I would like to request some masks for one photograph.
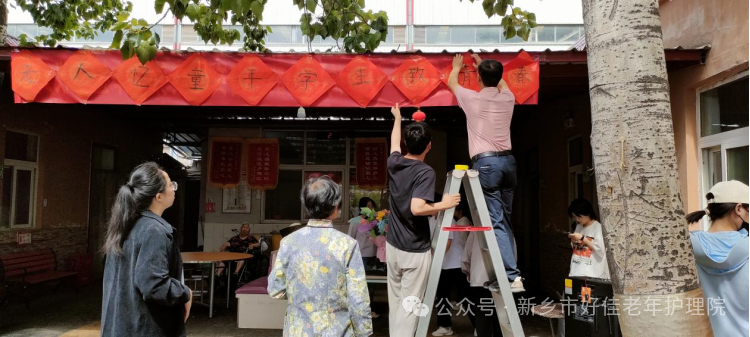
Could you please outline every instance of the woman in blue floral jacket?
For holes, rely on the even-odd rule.
[[[302,190],[301,197],[310,218],[306,227],[291,234],[283,239],[271,273],[269,277],[268,292],[271,297],[289,300],[284,328],[284,336],[369,336],[373,333],[370,312],[370,299],[368,294],[362,257],[357,242],[346,234],[333,228],[331,220],[337,218],[342,199],[340,187],[327,176],[309,179]]]

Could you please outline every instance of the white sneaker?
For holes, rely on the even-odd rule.
[[[474,336],[476,337],[477,336],[477,332],[475,328],[474,332]]]
[[[454,334],[451,327],[439,327],[437,330],[432,333],[432,336],[450,336]]]
[[[512,282],[511,287],[511,292],[514,293],[518,293],[525,292],[525,289],[522,282],[522,278],[519,276]]]

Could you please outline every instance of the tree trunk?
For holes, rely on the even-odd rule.
[[[586,35],[592,119],[591,141],[596,172],[597,191],[610,269],[623,336],[711,336],[711,329],[706,313],[708,301],[701,309],[704,314],[696,316],[690,310],[696,311],[703,298],[688,233],[680,194],[667,74],[657,0],[582,0]]]
[[[8,0],[0,0],[0,46],[4,46],[5,44],[6,39],[7,35],[7,10]]]

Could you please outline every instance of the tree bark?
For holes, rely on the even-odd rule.
[[[704,314],[696,316],[687,311],[697,309],[698,302],[690,298],[703,298],[688,233],[680,194],[668,84],[658,4],[658,0],[582,0],[586,35],[592,120],[591,140],[596,174],[597,191],[610,269],[622,331],[625,336],[711,336],[711,328],[703,306]]]
[[[7,10],[8,0],[0,0],[0,46],[4,46],[7,36]]]

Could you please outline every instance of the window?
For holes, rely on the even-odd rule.
[[[341,213],[336,222],[341,223],[359,214],[356,206],[360,198],[366,196],[374,199],[380,208],[384,207],[383,203],[387,201],[387,193],[385,189],[375,191],[360,189],[356,183],[356,164],[354,158],[355,138],[347,137],[343,132],[321,131],[294,131],[270,130],[265,132],[265,138],[278,138],[281,146],[281,160],[279,182],[276,189],[266,191],[263,198],[264,206],[263,220],[267,222],[298,220],[305,220],[304,208],[300,200],[300,190],[306,180],[315,176],[328,175],[342,187],[342,198]],[[364,138],[383,137],[388,137],[388,132],[368,131],[357,131],[355,136]]]
[[[555,26],[555,37],[556,35],[555,41],[560,42],[566,42],[575,43],[579,39],[582,32],[582,27],[578,26],[569,26]]]
[[[739,180],[748,185],[749,179],[748,160],[749,156],[748,99],[748,73],[746,71],[711,87],[698,90],[697,132],[700,136],[698,141],[701,178],[701,191],[700,196],[704,196],[707,191],[716,183],[729,180]],[[700,197],[701,205],[705,207],[705,198]],[[704,230],[709,225],[704,220]]]
[[[292,43],[292,26],[271,26],[272,32],[268,33],[266,39],[266,43],[271,44],[287,44]]]
[[[427,26],[426,29],[426,44],[449,44],[451,39],[450,28],[449,26]]]
[[[750,107],[747,100],[741,98],[746,97],[749,89],[748,84],[748,77],[700,93],[700,118],[701,124],[700,135],[704,137],[720,133],[748,127],[748,122]]]
[[[28,228],[34,226],[36,183],[37,185],[38,137],[11,131],[6,132],[5,149],[6,156],[2,170],[2,202],[0,206],[0,229],[17,228]]]
[[[394,27],[389,26],[387,29],[387,33],[386,40],[382,43],[387,44],[393,44],[394,42]]]
[[[31,24],[18,24],[20,25],[16,25],[16,36],[19,36],[23,34],[26,34],[28,38],[32,38],[37,36],[38,34],[38,29],[37,25]]]
[[[292,43],[299,44],[301,43],[305,43],[305,37],[301,30],[301,26],[294,26],[293,31],[292,39]]]
[[[303,184],[301,170],[280,170],[278,184],[276,188],[265,192],[265,219],[270,220],[300,220],[302,207],[300,196],[300,190]]]
[[[388,35],[384,44],[401,44],[406,43],[406,26],[388,26]]]
[[[499,43],[500,39],[500,35],[501,29],[495,26],[490,27],[480,27],[476,28],[476,44],[495,44]]]
[[[279,138],[280,148],[280,165],[299,165],[303,164],[304,148],[304,132],[270,131],[266,133],[266,138]]]
[[[538,42],[554,42],[555,40],[555,27],[553,26],[538,26],[532,29],[532,35],[535,31],[536,33]]]
[[[473,27],[455,27],[451,29],[451,44],[474,44],[476,36],[476,29]]]
[[[578,40],[583,34],[583,29],[582,25],[555,25],[537,26],[531,30],[528,41],[523,41],[520,37],[516,36],[510,39],[505,39],[504,34],[504,29],[499,25],[473,26],[463,25],[465,26],[414,26],[414,44],[441,45],[477,45],[506,43],[547,44],[551,43],[562,44],[572,44]]]
[[[97,36],[91,39],[82,39],[77,42],[86,42],[84,41],[93,42],[109,42],[113,41],[114,37],[114,32],[112,31],[107,31],[103,32],[97,31]]]
[[[342,165],[346,164],[346,139],[338,132],[330,132],[326,131],[312,132],[307,132],[307,137],[306,146],[307,150],[305,163],[308,165]]]

